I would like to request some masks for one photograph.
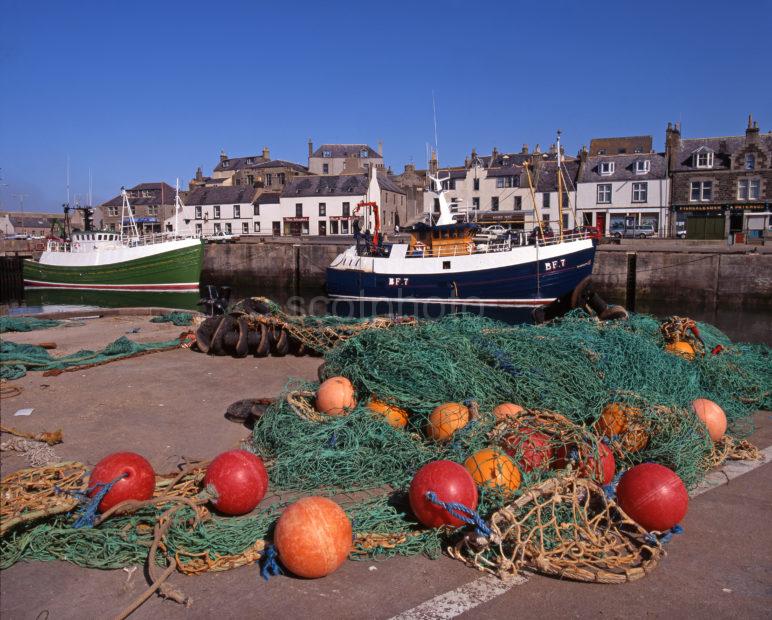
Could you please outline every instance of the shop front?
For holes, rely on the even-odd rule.
[[[284,230],[283,234],[286,236],[298,236],[309,235],[309,217],[284,217],[283,220],[284,226]]]

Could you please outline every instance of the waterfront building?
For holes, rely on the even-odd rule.
[[[0,235],[6,236],[17,235],[24,235],[32,237],[43,237],[53,233],[55,235],[63,235],[65,231],[65,217],[63,212],[58,213],[42,212],[5,212],[0,212]],[[71,210],[70,215],[70,224],[73,229],[81,229],[83,225],[83,217],[79,211]]]
[[[577,188],[577,207],[581,223],[587,226],[595,226],[604,235],[623,234],[634,226],[652,225],[657,236],[666,236],[669,210],[669,183],[665,153],[656,153],[651,150],[652,140],[650,136],[639,137],[592,139],[590,151],[584,149],[580,152]]]
[[[427,170],[417,170],[414,164],[405,164],[403,173],[396,175],[390,175],[391,180],[405,192],[405,204],[404,209],[398,209],[394,215],[394,226],[405,227],[424,219],[424,197],[425,191],[428,186],[427,175]]]
[[[770,212],[770,193],[772,189],[772,132],[761,134],[757,123],[749,116],[745,135],[703,138],[682,138],[680,123],[668,124],[666,132],[666,148],[671,184],[671,232],[680,226],[686,228],[687,238],[710,239],[726,238],[732,234],[746,235],[752,239],[762,237],[764,228],[768,225],[766,217],[751,217],[755,213]]]
[[[219,160],[213,171],[211,178],[210,185],[218,184],[225,186],[231,186],[239,184],[253,184],[241,182],[247,178],[247,170],[253,166],[270,160],[270,151],[268,147],[264,147],[261,155],[251,155],[229,158],[223,149],[221,150]]]
[[[265,146],[261,156],[252,156],[229,158],[221,151],[220,160],[213,170],[212,176],[206,178],[199,166],[194,177],[189,183],[190,190],[201,187],[248,186],[264,189],[269,192],[281,192],[285,184],[294,177],[308,174],[308,169],[300,164],[283,160],[271,159],[269,149]]]
[[[435,154],[430,161],[429,170],[438,170],[439,178],[444,179],[443,186],[448,192],[452,210],[459,214],[459,218],[485,225],[497,223],[509,228],[531,230],[539,221],[550,222],[553,228],[558,229],[557,147],[553,145],[547,153],[542,153],[539,146],[531,153],[527,144],[518,152],[500,154],[495,147],[490,155],[478,155],[474,148],[462,166],[439,169]],[[575,183],[578,169],[575,158],[562,155],[563,183],[563,222],[565,229],[575,226],[573,213],[576,201]],[[439,201],[433,192],[424,192],[424,213],[436,215],[439,211]]]
[[[174,216],[176,190],[165,182],[151,182],[139,184],[126,190],[134,218],[141,233],[146,234],[172,230],[167,221]],[[96,207],[97,217],[101,219],[103,228],[110,231],[120,231],[123,224],[121,220],[123,200],[122,195],[117,196]]]
[[[372,167],[378,170],[384,170],[384,164],[382,150],[382,143],[379,143],[378,152],[365,144],[324,144],[314,150],[312,139],[308,140],[308,173],[321,175],[364,174]]]
[[[261,232],[260,220],[256,219],[254,213],[255,201],[260,191],[253,186],[196,187],[184,197],[182,213],[179,217],[178,222],[180,232],[187,234],[193,233],[205,236],[224,234],[233,235],[247,235]],[[174,213],[166,222],[167,229],[174,229]]]
[[[374,168],[370,168],[368,174],[348,174],[296,177],[285,187],[280,198],[281,234],[294,236],[313,235],[349,235],[353,233],[352,224],[354,219],[362,218],[362,231],[369,228],[372,232],[374,225],[372,219],[366,209],[355,215],[356,206],[361,201],[373,200],[379,203],[382,229],[388,232],[392,231],[397,214],[406,207],[406,192],[384,174],[377,174]]]

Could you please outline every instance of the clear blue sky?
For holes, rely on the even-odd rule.
[[[40,2],[0,0],[0,164],[2,208],[19,208],[15,193],[28,193],[26,209],[57,209],[65,199],[66,160],[70,156],[71,192],[85,200],[91,167],[95,204],[117,194],[121,186],[156,180],[186,184],[199,164],[209,173],[223,147],[230,156],[255,154],[267,144],[273,157],[306,163],[308,137],[316,142],[384,142],[385,160],[395,171],[411,160],[423,166],[427,142],[433,142],[432,91],[436,93],[441,164],[458,164],[474,146],[481,152],[519,149],[522,143],[548,145],[558,127],[563,130],[566,149],[572,153],[595,136],[653,134],[657,148],[662,148],[666,122],[680,120],[686,137],[742,134],[748,112],[753,112],[764,132],[772,128],[772,2],[756,2],[455,2],[166,2],[124,1]]]

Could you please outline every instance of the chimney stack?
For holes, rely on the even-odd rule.
[[[526,142],[522,145],[521,154],[528,154],[529,152],[529,146]]]
[[[378,145],[378,153],[381,158],[383,157],[383,141],[381,140],[379,140]]]
[[[746,129],[746,142],[756,142],[759,134],[759,130],[758,121],[753,121],[751,113],[748,117],[748,125]]]
[[[220,162],[223,162],[227,160],[228,158],[224,150],[222,149],[221,148],[220,155]]]
[[[264,160],[269,161],[270,159],[270,151],[268,147],[266,147],[268,146],[264,147],[262,152],[262,156]]]
[[[311,138],[309,138],[308,141],[308,155],[309,159],[312,157],[313,153],[313,143]]]
[[[498,155],[498,151],[496,147],[494,146],[492,150],[491,164],[493,164],[495,161]]]

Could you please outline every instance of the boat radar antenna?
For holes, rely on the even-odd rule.
[[[122,218],[121,227],[121,241],[123,241],[124,233],[124,227],[123,222],[128,219],[130,229],[130,233],[132,233],[134,239],[139,239],[139,234],[135,219],[134,219],[127,193],[123,185],[121,188],[121,193],[123,202],[121,220]]]
[[[447,200],[443,186],[443,181],[450,179],[450,173],[448,177],[443,179],[438,176],[436,177],[429,175],[429,178],[433,181],[435,189],[434,193],[437,195],[439,205],[440,215],[436,223],[438,225],[442,225],[453,224],[454,222],[450,206]]]

